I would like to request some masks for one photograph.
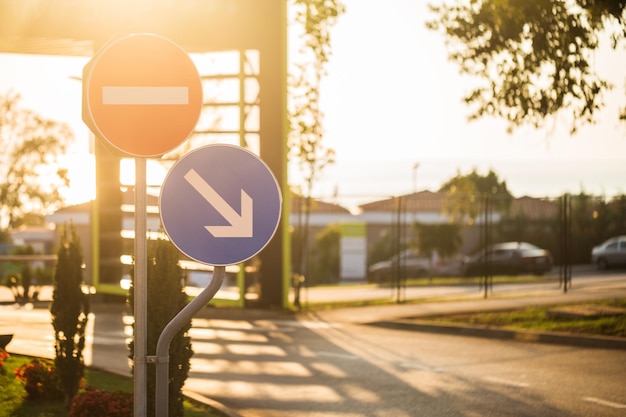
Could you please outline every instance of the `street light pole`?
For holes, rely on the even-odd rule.
[[[417,191],[417,169],[418,169],[420,165],[419,162],[415,162],[413,165],[412,170],[413,168],[413,193],[416,193]]]
[[[412,167],[413,171],[413,194],[417,193],[417,170],[420,166],[419,162],[415,162]],[[417,223],[417,196],[415,195],[411,197],[411,206],[412,210],[413,223]]]

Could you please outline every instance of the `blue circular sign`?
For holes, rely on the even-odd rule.
[[[222,144],[216,144],[198,148],[186,154],[171,167],[164,181],[159,198],[160,215],[165,232],[176,247],[190,258],[202,263],[218,266],[237,264],[251,258],[263,249],[275,233],[281,216],[282,199],[279,185],[267,165],[253,153],[241,147]]]

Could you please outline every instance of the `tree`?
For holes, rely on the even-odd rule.
[[[310,279],[313,284],[317,284],[338,283],[340,276],[340,254],[341,228],[339,224],[331,224],[325,228],[315,236],[312,252],[312,257],[314,261],[311,264],[311,275]]]
[[[467,221],[471,224],[479,213],[483,210],[483,198],[487,197],[494,202],[493,207],[503,211],[508,210],[513,199],[513,197],[508,190],[505,180],[500,181],[497,175],[492,169],[486,175],[482,176],[475,169],[467,175],[462,175],[458,171],[456,176],[450,179],[443,184],[439,190],[447,193],[444,203],[444,210],[450,217],[453,222],[458,223],[463,223]]]
[[[288,84],[290,101],[289,112],[290,130],[289,135],[289,146],[291,155],[298,163],[304,179],[303,196],[305,203],[303,209],[304,223],[301,235],[302,244],[298,245],[300,251],[296,255],[296,270],[301,274],[305,274],[308,237],[308,229],[312,199],[312,188],[322,170],[334,161],[334,151],[323,144],[323,113],[320,108],[320,86],[322,78],[326,75],[326,66],[331,54],[330,29],[337,19],[344,11],[344,7],[339,0],[293,0],[296,22],[303,27],[302,37],[303,43],[300,49],[300,60],[295,68],[295,73],[290,74]]]
[[[170,241],[161,239],[149,242],[148,249],[147,278],[147,315],[150,319],[147,324],[147,336],[146,345],[148,354],[156,352],[157,342],[164,328],[184,307],[187,303],[187,296],[184,291],[183,284],[183,273],[178,264],[179,258],[179,252]],[[171,342],[169,355],[169,409],[168,416],[175,417],[183,417],[183,400],[182,389],[189,373],[191,356],[193,352],[188,334],[191,327],[191,320],[181,328]],[[152,366],[147,369],[147,416],[154,416],[155,410],[156,368]],[[130,305],[134,307],[134,287],[130,289]],[[130,342],[130,358],[134,358],[134,343]]]
[[[85,344],[85,334],[89,311],[88,295],[82,292],[83,278],[83,272],[82,268],[83,260],[80,240],[72,224],[69,231],[67,226],[61,230],[61,238],[54,278],[54,284],[53,301],[51,307],[52,323],[55,333],[55,368],[60,380],[65,400],[65,405],[69,408],[72,400],[78,391],[79,385],[84,373],[84,362],[83,351]]]
[[[388,229],[386,229],[381,232],[380,238],[375,241],[372,246],[368,249],[367,260],[368,266],[378,262],[387,260],[397,253],[393,250],[394,246],[392,240],[392,235]]]
[[[0,96],[0,142],[2,149],[0,160],[0,229],[14,228],[22,224],[28,213],[44,214],[59,207],[63,201],[59,189],[69,185],[66,169],[58,167],[56,157],[64,152],[73,135],[67,125],[45,119],[31,111],[18,107],[19,96],[12,93]]]
[[[458,253],[462,245],[463,241],[461,235],[461,225],[452,223],[440,224],[433,224],[415,223],[414,226],[417,236],[416,241],[412,244],[423,254],[431,254],[435,251],[442,257],[448,257]]]
[[[593,52],[600,46],[600,36],[604,31],[609,32],[612,48],[616,49],[626,38],[626,0],[538,0],[532,1],[510,0],[454,0],[445,4],[429,7],[436,17],[427,23],[427,28],[444,32],[449,50],[449,58],[458,65],[462,73],[477,77],[483,82],[465,97],[465,102],[471,107],[470,120],[486,116],[496,116],[508,120],[510,130],[524,124],[542,127],[548,118],[554,118],[568,109],[571,113],[571,129],[574,133],[582,124],[594,122],[598,110],[603,107],[603,92],[612,87],[607,81],[600,78],[592,66]],[[626,108],[619,117],[626,120]]]

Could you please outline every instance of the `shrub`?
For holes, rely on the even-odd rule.
[[[85,335],[89,312],[89,304],[88,295],[82,292],[83,276],[82,266],[83,260],[81,249],[81,243],[75,228],[72,224],[61,230],[61,238],[54,278],[54,284],[53,301],[51,305],[52,324],[55,332],[55,368],[62,388],[64,392],[66,408],[70,406],[72,399],[78,391],[81,380],[84,374],[84,362],[83,351],[85,344]]]
[[[27,398],[31,400],[54,400],[63,398],[63,393],[59,386],[59,381],[52,362],[44,359],[34,359],[28,363],[21,366],[15,370],[15,374],[18,380],[22,381],[27,394]]]
[[[148,246],[147,285],[147,314],[150,319],[147,324],[146,352],[155,352],[158,340],[164,328],[187,304],[187,298],[182,283],[182,271],[178,263],[181,254],[170,241],[161,239],[154,241],[150,241]],[[190,340],[187,333],[191,327],[190,319],[182,327],[172,340],[169,351],[169,408],[168,417],[180,417],[184,415],[182,390],[190,368],[190,359],[193,353]],[[147,370],[147,415],[154,415],[155,411],[156,367],[150,366]],[[134,306],[134,287],[131,287],[130,296],[131,305]],[[134,341],[130,343],[131,352],[129,358],[134,358]]]
[[[133,417],[133,394],[125,392],[117,391],[112,392],[94,389],[91,389],[83,393],[78,394],[74,399],[71,406],[69,417]]]
[[[6,374],[5,373],[4,364],[5,360],[9,357],[9,354],[5,351],[6,350],[0,349],[0,375]]]

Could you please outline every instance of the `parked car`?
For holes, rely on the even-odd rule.
[[[391,282],[398,270],[401,273],[403,278],[423,277],[428,276],[430,267],[430,258],[421,256],[415,251],[411,249],[407,249],[400,253],[387,260],[372,264],[368,269],[368,282]]]
[[[626,235],[610,238],[601,244],[593,247],[591,254],[592,262],[597,265],[599,269],[607,269],[614,266],[621,265],[626,265]]]
[[[488,247],[486,251],[482,250],[474,255],[467,258],[464,262],[463,270],[466,276],[478,276],[483,275],[488,272],[494,275],[516,275],[525,273],[529,273],[537,275],[542,275],[551,270],[553,261],[551,253],[548,250],[540,248],[527,242],[519,242],[515,241],[496,244]]]

